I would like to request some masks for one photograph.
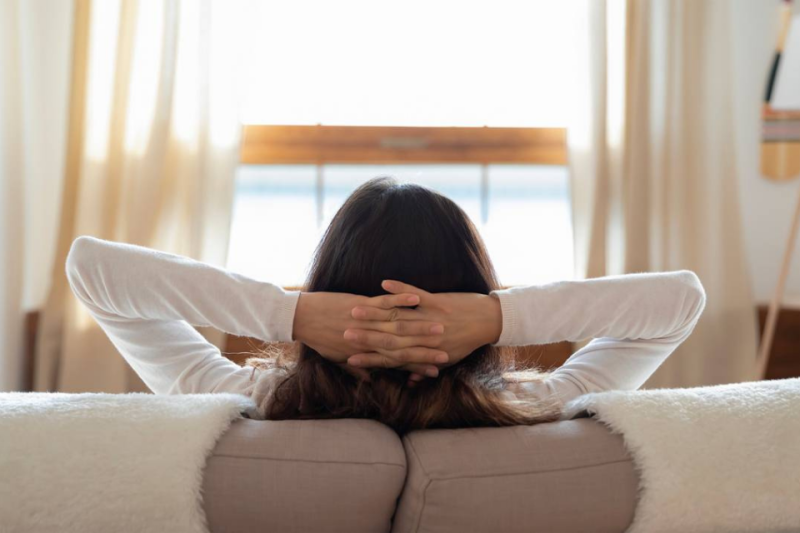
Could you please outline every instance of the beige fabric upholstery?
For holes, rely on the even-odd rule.
[[[221,437],[207,462],[203,483],[204,505],[211,532],[337,532],[389,532],[391,527],[391,518],[406,475],[406,458],[400,439],[393,431],[375,421],[346,419],[341,420],[266,421],[239,420]]]
[[[632,520],[639,480],[621,438],[593,419],[582,419],[520,427],[418,431],[401,440],[388,428],[371,420],[236,421],[218,442],[207,463],[204,479],[204,506],[212,533],[268,531],[285,533],[370,532],[544,532],[624,531]]]
[[[638,477],[620,436],[611,434],[606,427],[592,419],[585,418],[554,423],[504,428],[485,428],[413,432],[404,438],[409,470],[408,477],[394,520],[394,533],[530,531],[556,532],[603,531],[623,532],[631,522],[636,502]]]

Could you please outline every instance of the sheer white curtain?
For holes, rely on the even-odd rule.
[[[724,383],[754,379],[757,347],[757,319],[743,243],[735,150],[730,3],[726,0],[592,0],[589,6],[585,29],[584,93],[576,103],[575,117],[569,133],[577,277],[591,277],[632,272],[690,269],[696,272],[704,284],[708,297],[706,309],[694,332],[647,383],[647,387],[674,387]]]
[[[71,242],[84,233],[102,238],[148,246],[221,265],[226,259],[240,131],[236,86],[240,68],[241,2],[214,0],[75,0],[69,96],[69,124],[58,240],[52,272],[52,284],[41,315],[36,358],[35,390],[124,392],[145,389],[98,326],[72,295],[65,276],[64,264]],[[210,331],[202,331],[215,343],[222,339]]]
[[[17,225],[23,214],[22,209],[23,160],[21,142],[18,135],[21,130],[22,119],[20,107],[22,88],[16,75],[20,73],[19,40],[17,21],[17,3],[3,2],[0,7],[0,67],[4,73],[0,89],[0,388],[6,390],[19,388],[22,380],[22,328],[23,320],[21,280],[24,236],[17,231]]]
[[[37,309],[44,301],[49,284],[54,252],[62,177],[66,128],[67,88],[72,21],[72,3],[43,0],[0,0],[0,390],[17,390],[25,386],[23,372],[23,320],[25,312]]]

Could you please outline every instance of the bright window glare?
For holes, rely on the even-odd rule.
[[[550,0],[485,1],[409,0],[389,3],[372,0],[353,1],[295,0],[288,2],[251,2],[249,13],[242,102],[242,121],[247,124],[292,124],[432,126],[499,126],[544,127],[565,125],[565,118],[576,82],[575,56],[582,11],[586,10],[582,2]]]
[[[578,51],[586,47],[586,0],[495,0],[491,1],[411,0],[390,3],[373,0],[296,0],[285,2],[252,0],[247,6],[246,51],[242,56],[241,117],[244,124],[287,125],[565,127],[574,113],[584,113],[574,89],[586,84],[585,57]],[[319,173],[315,165],[242,165],[238,171],[228,267],[252,277],[283,285],[300,285],[305,279],[315,246],[337,209],[357,186],[376,175],[392,175],[401,181],[418,183],[443,193],[459,204],[478,226],[503,285],[541,283],[573,276],[572,228],[567,168],[555,166],[489,164],[488,188],[482,187],[480,164],[366,165],[323,165]]]
[[[337,210],[358,185],[375,176],[391,175],[401,182],[413,182],[440,192],[455,201],[479,228],[501,283],[508,285],[543,283],[572,277],[572,243],[568,176],[565,167],[529,165],[488,165],[489,188],[487,197],[481,198],[481,166],[466,164],[444,165],[327,165],[322,167],[321,188],[317,186],[317,169],[312,165],[241,166],[239,170],[227,267],[251,277],[286,286],[301,285],[306,277],[314,249]],[[481,207],[485,200],[487,208],[485,222]]]

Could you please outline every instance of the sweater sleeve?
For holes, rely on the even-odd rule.
[[[300,291],[285,291],[277,286],[186,257],[135,245],[104,240],[89,236],[80,236],[72,243],[65,266],[70,287],[125,359],[154,393],[161,394],[216,392],[235,392],[249,395],[254,386],[253,369],[243,367],[222,356],[218,348],[191,326],[210,326],[230,334],[253,337],[266,341],[290,341],[295,309]]]
[[[574,353],[544,381],[513,384],[511,391],[518,395],[554,395],[564,403],[583,394],[608,390],[635,390],[642,386],[671,353],[691,334],[705,307],[706,295],[698,276],[689,270],[650,273],[636,273],[579,280],[569,280],[495,291],[491,294],[500,300],[504,326],[497,345],[526,345],[592,339],[587,345]]]

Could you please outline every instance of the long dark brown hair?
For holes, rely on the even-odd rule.
[[[349,293],[370,296],[385,294],[380,282],[385,279],[396,279],[431,292],[467,292],[487,294],[500,287],[494,269],[481,238],[468,216],[453,201],[429,189],[413,184],[399,184],[390,178],[377,178],[367,182],[354,191],[335,215],[317,248],[304,290]],[[520,425],[556,419],[557,414],[554,402],[532,399],[521,400],[504,393],[510,381],[538,379],[536,372],[513,374],[513,355],[509,350],[488,345],[479,348],[458,363],[442,369],[438,378],[421,380],[415,387],[407,388],[408,371],[396,369],[370,369],[370,381],[353,375],[299,342],[296,352],[282,354],[269,361],[248,360],[248,364],[284,368],[285,376],[262,407],[265,418],[274,420],[316,418],[371,418],[386,424],[401,434],[414,429]]]

